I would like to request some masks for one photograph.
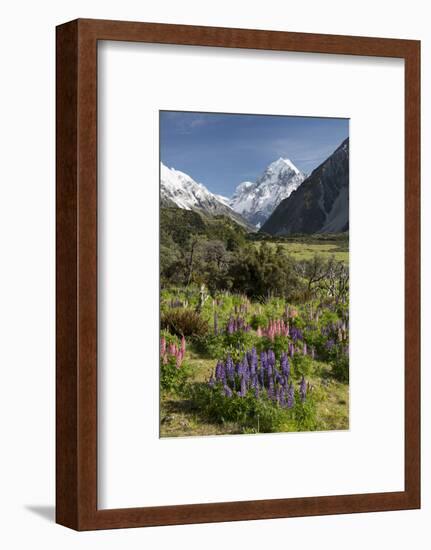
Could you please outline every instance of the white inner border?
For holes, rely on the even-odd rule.
[[[110,42],[99,42],[98,239],[99,294],[98,373],[98,504],[99,508],[133,507],[191,503],[395,491],[404,490],[404,65],[403,60],[359,57]],[[342,117],[350,118],[350,266],[351,270],[350,431],[339,432],[159,439],[158,340],[158,225],[159,156],[158,109]]]

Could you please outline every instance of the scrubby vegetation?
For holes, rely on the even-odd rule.
[[[299,236],[276,240],[249,233],[227,218],[207,218],[195,212],[164,207],[161,211],[161,342],[161,436],[166,436],[348,429],[349,331],[349,307],[348,236]],[[291,245],[313,246],[313,254],[301,256],[288,250]],[[343,255],[340,260],[334,249]]]

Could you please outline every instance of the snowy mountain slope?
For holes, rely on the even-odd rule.
[[[238,185],[233,196],[230,201],[231,208],[240,214],[251,223],[258,227],[266,221],[281,201],[290,196],[290,194],[298,188],[306,177],[288,158],[279,158],[268,166],[260,178],[255,182],[246,181]]]
[[[274,235],[285,235],[297,233],[334,233],[347,231],[349,227],[349,139],[347,138],[322,164],[315,169],[312,173],[290,197],[283,200],[262,227],[262,231]]]
[[[224,215],[229,217],[244,226],[250,225],[238,213],[234,212],[227,202],[230,200],[225,197],[211,193],[203,184],[197,182],[187,174],[173,168],[169,168],[161,162],[160,171],[160,197],[162,206],[175,206],[182,209],[199,211],[209,215]]]

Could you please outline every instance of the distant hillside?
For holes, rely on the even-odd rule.
[[[278,235],[324,233],[335,233],[347,231],[349,227],[349,139],[347,138],[328,159],[321,164],[290,196],[282,201],[262,227],[260,232]]]
[[[247,231],[246,229],[227,216],[210,216],[194,210],[189,210],[173,207],[162,207],[160,210],[160,241],[162,245],[168,241],[172,240],[176,244],[181,246],[189,240],[191,236],[198,235],[205,237],[210,240],[220,240],[226,243],[228,248],[235,248],[237,244],[245,242]]]

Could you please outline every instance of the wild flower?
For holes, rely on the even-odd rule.
[[[289,324],[285,323],[284,319],[279,319],[277,320],[272,320],[268,323],[267,327],[262,328],[258,327],[257,331],[257,335],[260,337],[264,336],[268,338],[273,342],[276,336],[289,336],[290,329],[289,328]]]
[[[280,371],[278,368],[273,350],[262,351],[259,359],[255,348],[251,348],[235,365],[229,354],[224,362],[219,359],[207,385],[214,389],[221,388],[227,398],[237,396],[243,398],[251,392],[258,399],[262,394],[275,403],[282,407],[292,407],[295,400],[295,392],[291,376],[289,359],[287,351],[282,353],[279,361]],[[307,383],[303,376],[299,388],[299,393],[302,403],[305,399],[307,392]]]
[[[299,388],[300,393],[301,401],[304,402],[306,398],[307,390],[307,384],[304,377],[303,375],[300,384],[300,390]]]
[[[245,332],[249,332],[251,327],[246,322],[244,318],[239,316],[235,317],[231,316],[230,317],[227,322],[225,329],[226,333],[230,335],[241,331]]]
[[[290,318],[294,318],[298,316],[298,312],[296,308],[292,307],[293,306],[286,305],[285,312],[285,314],[288,319]]]
[[[171,299],[169,303],[169,307],[172,309],[184,307],[186,307],[187,303],[182,301],[177,298],[173,299]]]
[[[290,335],[294,342],[295,342],[298,340],[303,340],[303,334],[301,330],[295,327],[292,327],[290,331]]]
[[[181,365],[185,355],[186,349],[186,341],[183,335],[181,341],[180,346],[173,342],[168,344],[165,337],[163,335],[160,341],[160,353],[162,361],[166,365],[170,357],[174,357],[176,361],[176,366],[179,368]]]
[[[293,407],[295,402],[294,391],[293,383],[291,381],[290,383],[287,392],[287,403],[286,403],[288,408],[292,408]]]
[[[331,350],[334,346],[335,344],[334,339],[330,338],[332,339],[330,339],[326,342],[325,347],[329,350]]]
[[[280,365],[282,374],[286,377],[289,377],[290,371],[290,366],[287,354],[284,351],[281,355],[280,361]]]

